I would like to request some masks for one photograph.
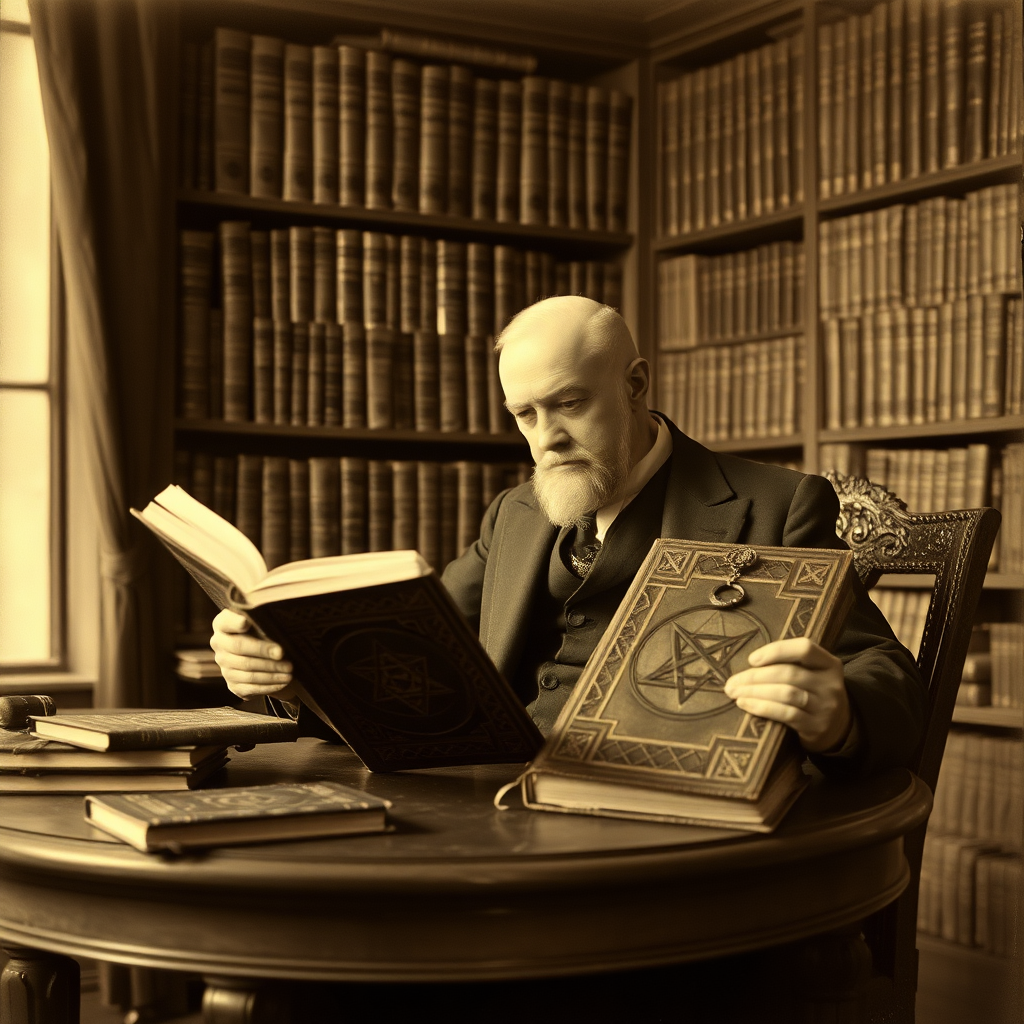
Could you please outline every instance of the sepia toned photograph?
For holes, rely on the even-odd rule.
[[[1019,1024],[1024,1018],[1024,4],[1006,0],[0,0],[0,1024]]]

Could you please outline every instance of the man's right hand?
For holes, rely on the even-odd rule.
[[[292,665],[283,659],[283,651],[278,644],[249,635],[250,621],[243,615],[225,608],[213,620],[214,633],[210,643],[215,653],[215,658],[231,692],[241,699],[272,695],[285,700],[294,698],[292,683]]]

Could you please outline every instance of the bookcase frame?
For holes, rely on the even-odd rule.
[[[1021,183],[1021,154],[999,156],[822,200],[818,188],[818,136],[817,29],[820,24],[866,12],[874,3],[816,3],[812,0],[750,3],[708,18],[653,45],[646,67],[648,94],[653,96],[658,82],[771,41],[770,29],[800,19],[803,38],[804,109],[803,126],[803,202],[768,214],[668,237],[658,236],[658,210],[649,203],[648,252],[641,257],[643,266],[641,307],[649,312],[643,333],[657,374],[658,259],[689,252],[711,253],[748,248],[770,241],[802,237],[805,256],[803,327],[787,333],[801,336],[806,367],[802,405],[802,426],[798,436],[708,442],[714,450],[756,457],[787,454],[801,459],[806,473],[821,469],[820,446],[832,442],[885,442],[895,447],[961,437],[1003,444],[1024,438],[1024,416],[1016,415],[918,425],[825,430],[821,327],[818,309],[819,224],[827,219],[943,194],[956,194],[996,184]],[[983,1003],[992,1010],[984,1019],[998,1020],[997,1013],[1019,1011],[1020,951],[1016,960],[998,958],[979,950],[922,935],[918,943],[921,961],[919,987],[924,982],[929,1020],[981,1019],[975,1011]],[[1012,621],[1021,621],[1024,598],[1024,576],[1012,573],[989,573],[981,607]],[[1020,738],[1024,711],[1014,708],[956,708],[953,722],[1001,730]],[[652,102],[640,109],[646,125],[648,180],[655,195],[662,195],[661,164],[657,150],[657,112]],[[891,586],[930,588],[932,577],[902,577]]]

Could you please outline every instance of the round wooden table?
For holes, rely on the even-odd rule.
[[[537,978],[649,967],[735,954],[801,939],[860,921],[896,898],[910,880],[901,838],[927,818],[931,797],[925,785],[903,769],[856,785],[815,779],[776,832],[766,836],[654,823],[527,811],[513,794],[509,811],[497,811],[491,801],[499,786],[515,777],[517,766],[473,767],[379,775],[368,774],[346,748],[310,739],[234,754],[224,783],[236,785],[333,778],[391,800],[393,831],[381,834],[225,848],[175,857],[141,854],[84,823],[81,796],[20,795],[0,797],[0,939],[16,965],[42,960],[59,974],[60,954],[199,973],[244,991],[246,979],[364,982],[431,982]]]

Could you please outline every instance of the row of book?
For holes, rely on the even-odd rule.
[[[822,445],[818,459],[823,470],[835,469],[848,475],[864,477],[894,493],[905,502],[912,513],[962,508],[996,507],[1002,514],[1002,524],[995,540],[989,565],[990,570],[1007,573],[1024,573],[1024,443],[1014,442],[998,448],[983,443],[948,449],[897,449],[869,448],[841,443]]]
[[[803,317],[805,278],[803,243],[783,241],[744,251],[713,256],[690,254],[664,259],[659,264],[658,346],[661,351],[692,347],[709,342],[727,342],[776,332],[800,330]]]
[[[937,306],[980,293],[1021,293],[1021,269],[1016,185],[999,185],[967,193],[963,199],[939,196],[913,204],[898,204],[846,217],[823,221],[819,224],[820,314],[822,318],[858,316],[867,311],[896,306]]]
[[[658,157],[661,187],[659,221],[659,235],[672,236],[766,214],[803,201],[804,74],[803,35],[797,34],[715,64],[694,70],[657,86]]]
[[[894,0],[818,29],[818,153],[819,193],[824,199],[1018,151],[1020,143],[1021,91],[1020,49],[1021,27],[1019,3],[996,8],[967,6],[958,0]]]
[[[422,62],[352,45],[307,46],[227,28],[217,28],[211,41],[184,44],[181,101],[181,182],[186,187],[297,201],[596,230],[625,231],[633,98],[622,91],[529,75],[521,79],[476,76],[463,66]]]
[[[1024,708],[1024,678],[1019,668],[1024,662],[1024,624],[1011,622],[993,622],[976,625],[972,634],[971,647],[966,657],[963,674],[957,697],[957,705],[972,707]]]
[[[705,347],[676,352],[662,352],[659,357],[658,405],[686,433],[704,442],[749,438],[765,438],[793,435],[800,429],[804,375],[804,352],[800,337],[784,337],[771,340]]]
[[[920,424],[1016,415],[1024,411],[1024,324],[1020,298],[989,294],[972,296],[936,307],[883,309],[854,318],[826,320],[822,325],[824,422],[827,429]]]
[[[509,429],[491,350],[494,337],[521,308],[548,295],[582,294],[617,307],[622,299],[621,265],[594,261],[557,261],[549,254],[505,246],[319,227],[253,230],[246,221],[222,221],[217,232],[182,230],[180,240],[180,414],[187,419],[222,418],[231,421],[281,422],[497,433]]]
[[[303,559],[373,551],[416,549],[438,572],[478,537],[483,512],[500,491],[529,479],[530,465],[468,462],[389,461],[350,457],[294,458],[248,454],[224,455],[178,450],[176,472],[177,483],[244,533],[260,550],[269,568]],[[211,607],[196,587],[181,615],[190,632],[208,632]]]
[[[1013,958],[1018,954],[1020,938],[1019,914],[1022,864],[1019,854],[1001,852],[978,840],[952,835],[934,835],[929,831],[924,844],[919,891],[918,930],[960,945],[979,948],[995,956]]]

